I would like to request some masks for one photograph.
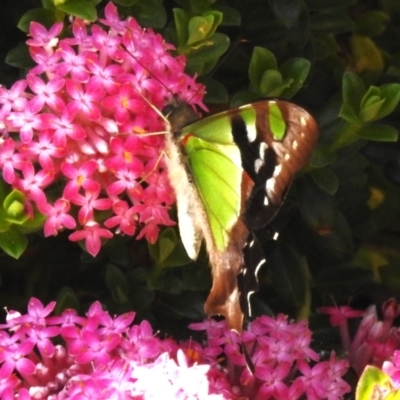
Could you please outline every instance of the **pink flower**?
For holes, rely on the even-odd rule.
[[[43,212],[48,216],[44,224],[44,233],[46,237],[51,236],[56,236],[58,232],[65,228],[68,229],[73,229],[76,227],[76,223],[74,219],[68,212],[70,209],[70,204],[68,200],[60,198],[55,201],[54,205],[46,204],[45,208],[42,208],[42,212]]]
[[[99,224],[93,221],[88,221],[82,230],[76,231],[69,236],[70,241],[74,241],[85,240],[85,245],[87,250],[91,255],[95,256],[99,251],[101,247],[101,238],[110,239],[113,235],[110,231],[103,228],[100,228]]]

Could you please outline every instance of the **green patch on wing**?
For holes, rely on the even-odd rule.
[[[268,116],[269,122],[269,127],[274,139],[275,140],[280,141],[284,138],[286,131],[286,124],[281,111],[277,103],[271,103],[269,106],[269,112]]]
[[[241,184],[242,174],[240,152],[236,145],[220,145],[208,142],[197,137],[191,136],[187,141],[185,149],[188,157],[190,169],[207,217],[216,247],[220,250],[225,250],[229,242],[229,232],[238,220],[240,215],[241,201]]]

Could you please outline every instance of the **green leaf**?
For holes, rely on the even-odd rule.
[[[318,186],[320,188],[330,195],[333,196],[337,192],[339,185],[339,181],[336,174],[332,170],[328,168],[320,168],[311,170],[311,174],[315,182]]]
[[[12,257],[18,259],[23,253],[27,249],[28,242],[27,238],[13,225],[8,228],[8,230],[0,234],[0,246],[4,251],[6,253]]]
[[[28,48],[24,43],[19,43],[18,45],[8,52],[5,61],[9,65],[17,68],[24,69],[32,68],[35,64],[31,57],[29,53]]]
[[[12,223],[18,224],[22,224],[30,217],[25,211],[25,203],[26,199],[24,194],[18,190],[14,189],[5,199],[3,202],[3,208],[7,216],[7,220]]]
[[[55,13],[52,11],[42,8],[36,8],[27,11],[20,19],[18,23],[18,28],[24,32],[29,32],[30,24],[33,21],[37,22],[43,25],[48,28],[52,26],[56,22]]]
[[[153,273],[147,277],[148,287],[153,290],[157,290],[166,293],[177,295],[182,293],[182,283],[180,279],[176,276],[172,274],[157,274]]]
[[[178,42],[179,47],[182,47],[187,43],[189,35],[188,26],[189,21],[189,17],[185,11],[179,8],[174,8],[173,11],[176,30],[177,34]]]
[[[305,264],[305,260],[300,258],[298,254],[290,247],[282,242],[274,248],[274,250],[270,256],[270,263],[269,268],[271,268],[270,275],[273,286],[279,294],[279,297],[289,304],[299,310],[304,304],[306,300],[307,294],[310,288],[308,278],[307,267]]]
[[[253,91],[245,90],[243,90],[234,95],[230,103],[230,105],[232,108],[241,106],[247,104],[248,104],[259,99],[260,97],[261,96]]]
[[[262,78],[265,70],[277,70],[277,62],[275,56],[268,50],[264,48],[256,46],[253,51],[249,67],[249,76],[251,84],[256,88],[260,88]]]
[[[223,17],[221,13],[214,11],[203,14],[203,16],[196,16],[190,19],[188,27],[189,37],[188,35],[187,45],[191,46],[213,36],[218,26],[221,22]]]
[[[313,168],[321,168],[331,164],[336,161],[336,155],[335,153],[331,151],[329,147],[324,145],[318,145],[316,149],[314,150],[309,163]]]
[[[240,26],[241,22],[241,15],[238,10],[235,9],[226,5],[215,5],[215,9],[223,14],[223,19],[221,23],[222,26]]]
[[[285,88],[281,94],[281,97],[286,98],[290,98],[296,94],[300,90],[304,83],[308,75],[311,64],[308,60],[301,58],[295,58],[285,62],[279,69],[280,72],[284,81],[290,78],[292,79],[291,84],[286,88]]]
[[[355,125],[359,127],[363,125],[363,122],[359,116],[351,106],[350,104],[344,102],[341,107],[339,112],[339,116],[351,124]]]
[[[216,60],[229,49],[229,37],[220,33],[216,33],[213,37],[202,42],[196,44],[196,46],[184,49],[184,54],[186,54],[188,58],[188,64],[199,61],[203,62],[214,61]]]
[[[54,312],[57,315],[61,315],[63,311],[69,309],[73,309],[78,310],[79,308],[79,301],[76,295],[71,288],[67,287],[63,287],[57,296],[56,302],[56,306]]]
[[[139,24],[143,27],[150,27],[156,29],[163,29],[167,21],[167,14],[161,0],[141,0],[130,7],[131,15],[134,15]]]
[[[316,185],[312,179],[306,175],[296,179],[295,183],[296,195],[302,215],[309,226],[316,232],[327,231],[332,232],[337,224],[338,212],[337,206],[333,197]]]
[[[150,255],[155,262],[158,268],[176,267],[188,264],[192,261],[187,255],[181,242],[178,238],[176,234],[176,230],[172,228],[167,228],[162,231],[156,243],[152,244],[148,243],[148,246]]]
[[[95,6],[86,0],[69,0],[60,4],[56,4],[56,8],[66,13],[79,18],[92,22],[96,21],[97,17],[97,12]]]
[[[26,234],[37,231],[38,229],[42,228],[45,221],[46,221],[47,217],[36,210],[34,210],[34,213],[33,218],[29,218],[25,220],[23,224],[19,226],[19,230],[23,233]]]
[[[182,277],[182,286],[183,290],[188,291],[195,291],[206,290],[210,288],[211,284],[210,268],[209,268],[208,264],[202,266],[197,263],[191,263],[183,268]]]
[[[356,400],[368,400],[376,398],[377,399],[387,399],[387,395],[394,390],[392,384],[390,377],[382,371],[376,367],[367,365],[364,370],[358,382],[356,390]]]
[[[259,90],[263,96],[268,97],[275,97],[279,96],[284,88],[282,84],[282,77],[279,71],[275,70],[267,70],[263,73],[260,84]]]
[[[178,296],[165,296],[164,305],[178,315],[182,317],[188,318],[192,320],[202,320],[205,318],[204,309],[204,299],[199,293],[193,292],[184,292]]]
[[[127,7],[131,6],[138,2],[140,0],[113,0],[113,2],[122,6]]]
[[[200,79],[200,82],[204,84],[207,88],[205,96],[203,101],[207,104],[225,104],[229,101],[229,97],[227,89],[220,82],[209,77],[204,78],[206,79]]]
[[[337,8],[337,11],[331,11],[316,13],[312,13],[311,24],[311,30],[317,34],[333,34],[347,32],[352,32],[354,28],[354,22],[345,9]]]
[[[385,142],[396,142],[398,139],[398,133],[397,129],[391,126],[387,125],[379,124],[371,125],[362,127],[361,129],[357,131],[357,135],[365,139],[369,140]]]
[[[346,120],[352,123],[356,121],[361,125],[361,122],[359,118],[359,113],[361,101],[366,91],[365,87],[361,79],[355,74],[348,72],[343,74],[342,82],[343,104],[340,110],[339,115]]]
[[[350,38],[350,42],[352,53],[354,60],[353,62],[356,66],[357,71],[364,72],[371,71],[369,72],[381,73],[383,72],[384,62],[381,50],[377,46],[373,40],[365,36],[354,35]]]
[[[365,95],[361,103],[360,116],[363,122],[368,122],[376,119],[379,112],[385,100],[380,96],[380,90],[372,85],[368,91]]]
[[[362,14],[361,15],[356,22],[355,33],[360,35],[372,37],[377,36],[383,33],[387,26],[390,20],[390,16],[386,12],[379,10],[369,10]]]
[[[0,233],[5,232],[9,229],[12,224],[8,221],[7,216],[3,210],[1,208],[0,211]]]
[[[400,100],[400,84],[396,83],[391,83],[380,86],[380,93],[381,97],[385,100],[378,113],[377,118],[381,119],[386,116],[393,112],[398,105]]]
[[[106,269],[105,277],[105,281],[108,288],[112,296],[114,301],[118,304],[125,304],[128,299],[128,286],[125,275],[121,272],[119,268],[118,268],[112,264],[109,264]]]
[[[132,305],[132,309],[137,310],[144,310],[150,307],[153,302],[155,298],[155,295],[153,291],[147,287],[135,284],[137,285],[130,286],[129,300]]]
[[[286,28],[291,28],[296,22],[301,12],[303,4],[302,0],[269,0],[270,6],[276,16],[282,23]]]

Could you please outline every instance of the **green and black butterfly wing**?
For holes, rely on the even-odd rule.
[[[243,271],[244,263],[243,251],[251,230],[267,224],[273,218],[281,203],[285,192],[292,178],[306,163],[318,138],[317,122],[305,110],[285,100],[265,100],[236,108],[199,120],[182,128],[171,126],[172,134],[167,140],[167,162],[171,182],[176,192],[180,233],[187,252],[194,259],[197,255],[200,242],[204,237],[212,268],[213,285],[205,306],[208,315],[221,314],[225,316],[231,328],[241,330],[243,320],[237,278]]]

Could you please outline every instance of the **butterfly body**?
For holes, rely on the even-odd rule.
[[[281,204],[287,188],[294,174],[305,165],[318,138],[318,127],[312,116],[302,108],[283,100],[263,100],[204,118],[185,125],[186,117],[193,121],[194,117],[188,105],[180,105],[169,114],[170,127],[166,140],[166,160],[170,182],[176,194],[180,234],[187,253],[193,260],[197,257],[201,243],[204,238],[212,269],[213,285],[204,309],[208,315],[223,314],[227,320],[230,327],[240,331],[243,322],[237,278],[244,268],[243,251],[251,230],[264,226],[274,217]]]

